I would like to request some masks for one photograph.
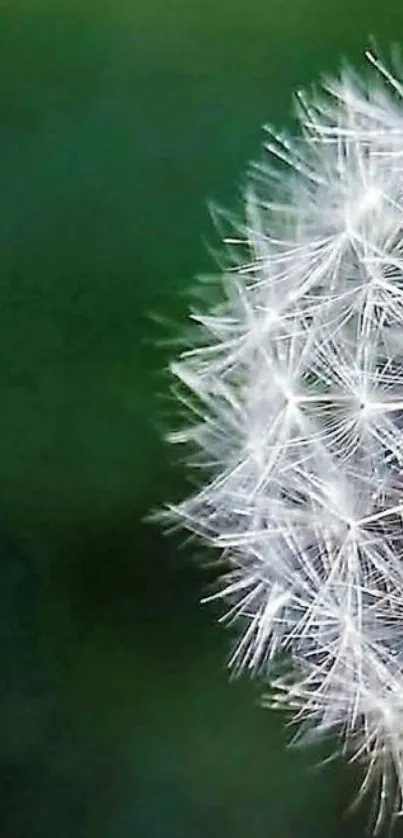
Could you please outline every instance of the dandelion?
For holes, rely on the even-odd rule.
[[[403,807],[403,99],[403,85],[369,52],[370,75],[364,82],[347,69],[312,95],[298,94],[296,105],[300,131],[294,139],[269,130],[264,161],[254,167],[245,198],[245,220],[233,222],[234,233],[225,240],[231,260],[219,279],[220,300],[207,311],[193,312],[195,331],[193,340],[171,367],[189,416],[184,427],[170,436],[173,442],[185,443],[202,478],[194,495],[169,510],[169,515],[217,549],[226,562],[217,594],[227,605],[225,618],[239,628],[230,663],[236,672],[248,671],[268,682],[268,704],[288,708],[299,725],[299,736],[307,739],[336,734],[344,753],[365,765],[361,793],[376,786],[378,803],[374,831],[378,830],[386,812],[400,813]]]

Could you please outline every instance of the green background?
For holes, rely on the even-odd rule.
[[[380,2],[333,0],[72,0],[68,3],[40,0],[2,1],[0,9],[0,822],[1,838],[241,838],[362,836],[371,806],[347,820],[345,815],[358,777],[342,763],[317,771],[318,751],[286,749],[291,734],[281,717],[259,708],[260,687],[244,681],[229,683],[225,665],[230,639],[217,625],[215,610],[198,606],[209,576],[178,537],[167,538],[144,520],[149,510],[185,492],[183,472],[161,441],[168,381],[162,373],[169,353],[155,342],[166,334],[148,318],[149,311],[184,321],[187,306],[183,293],[195,274],[212,267],[207,245],[218,245],[207,209],[208,199],[235,208],[248,160],[259,154],[262,122],[288,123],[292,91],[337,68],[343,55],[358,64],[371,34],[385,51],[391,41],[403,41],[403,9],[399,0]]]

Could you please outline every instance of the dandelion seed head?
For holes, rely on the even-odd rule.
[[[170,511],[172,516],[215,548],[225,560],[226,572],[219,577],[215,595],[228,605],[222,620],[239,628],[229,665],[237,672],[247,671],[266,680],[270,691],[267,703],[290,710],[304,740],[337,734],[343,751],[366,767],[360,793],[378,788],[377,831],[389,807],[398,814],[403,808],[403,175],[403,85],[369,52],[372,77],[364,81],[347,69],[310,96],[300,93],[296,102],[300,133],[294,139],[268,128],[264,160],[254,168],[246,193],[244,220],[232,219],[233,233],[225,239],[231,259],[221,278],[221,300],[206,311],[194,311],[195,341],[171,366],[188,422],[171,436],[173,442],[186,443],[202,477],[196,492]],[[389,806],[389,786],[394,785],[393,806]],[[278,673],[285,659],[290,663],[284,674]]]

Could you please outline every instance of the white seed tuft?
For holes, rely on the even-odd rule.
[[[189,424],[171,437],[191,446],[193,463],[203,469],[204,481],[197,492],[169,513],[223,552],[228,566],[218,593],[228,604],[227,621],[237,620],[241,634],[231,657],[231,667],[263,676],[270,685],[269,704],[290,708],[306,737],[338,733],[343,749],[366,766],[361,792],[377,784],[379,803],[374,828],[376,832],[387,810],[399,814],[403,805],[403,136],[403,85],[369,52],[372,78],[363,82],[348,70],[309,97],[299,93],[297,107],[301,135],[293,140],[269,130],[264,162],[255,167],[245,198],[245,219],[226,241],[233,261],[222,277],[222,300],[209,311],[192,313],[197,322],[195,343],[172,364],[184,402],[191,413]],[[278,678],[277,661],[291,664]]]

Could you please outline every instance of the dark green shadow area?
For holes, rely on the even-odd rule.
[[[317,750],[287,750],[283,719],[258,707],[259,687],[245,681],[229,684],[225,665],[230,639],[216,624],[215,611],[197,605],[211,575],[200,569],[190,546],[183,547],[143,520],[148,511],[184,491],[182,470],[160,440],[161,400],[168,384],[162,373],[168,353],[155,345],[161,331],[148,317],[149,311],[180,320],[186,316],[183,292],[195,274],[212,266],[205,243],[218,244],[206,207],[207,199],[236,208],[248,159],[258,155],[263,121],[287,122],[292,90],[338,68],[341,54],[358,61],[371,33],[385,46],[402,33],[403,11],[399,2],[292,0],[221,0],[127,0],[59,3],[40,0],[5,1],[0,8],[0,599],[0,833],[3,838],[289,838],[361,837],[369,811],[344,819],[357,777],[342,764],[314,771]]]

